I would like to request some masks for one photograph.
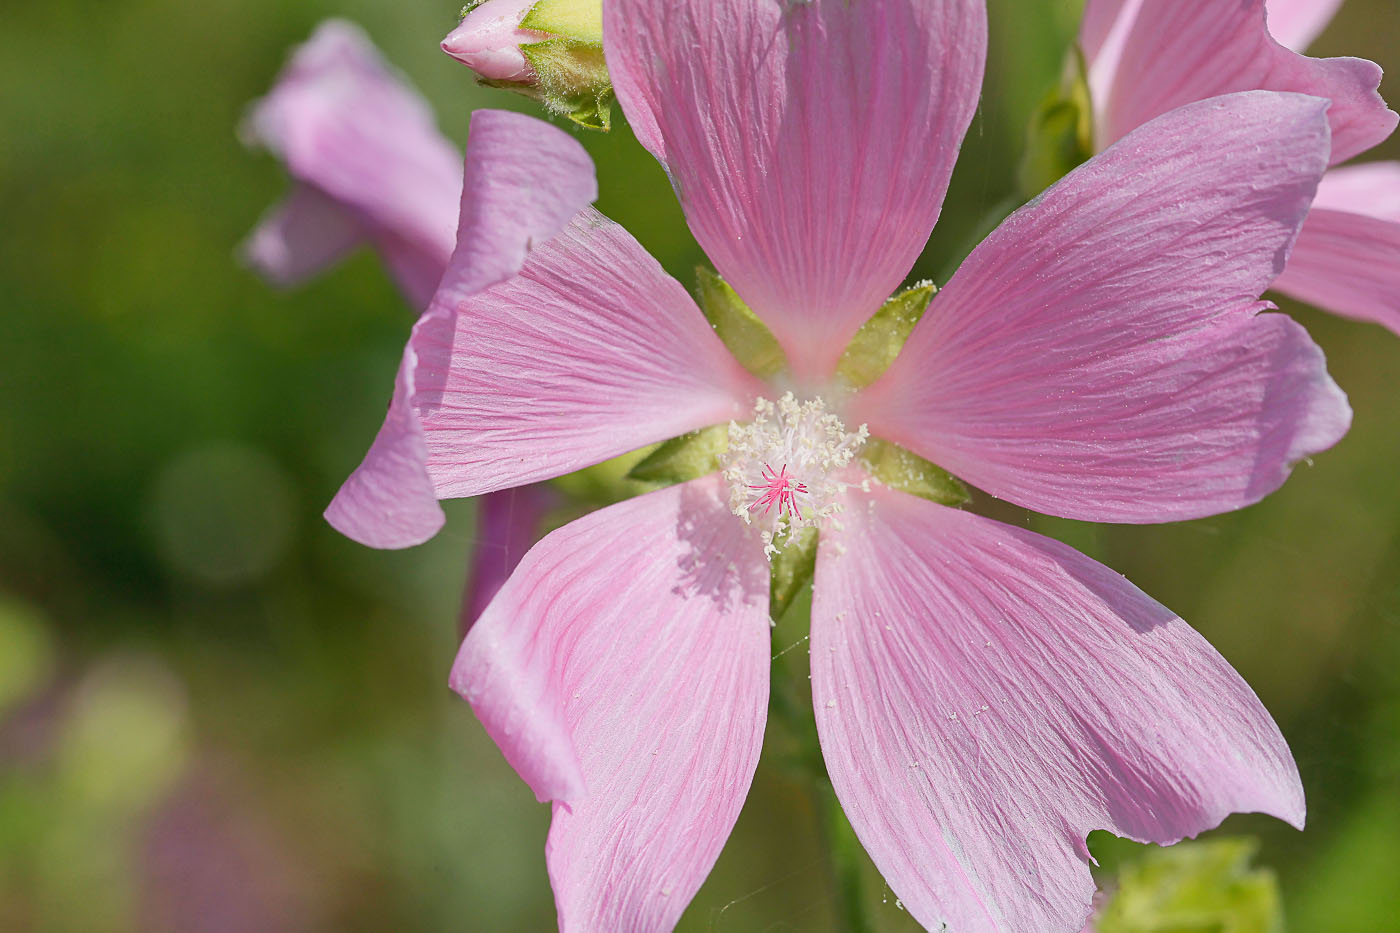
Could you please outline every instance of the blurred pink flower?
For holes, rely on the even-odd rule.
[[[342,20],[328,20],[295,52],[270,93],[252,106],[243,130],[249,142],[263,145],[284,162],[295,183],[291,195],[263,219],[244,245],[244,254],[252,266],[277,284],[294,285],[316,274],[364,243],[374,244],[414,308],[425,307],[435,291],[453,247],[461,185],[461,152],[438,132],[429,104],[382,59],[361,28]]]
[[[959,146],[977,105],[987,36],[981,0],[825,0],[788,4],[727,0],[611,0],[604,9],[606,56],[631,127],[667,170],[699,244],[784,348],[790,371],[768,384],[738,365],[687,293],[624,231],[588,206],[597,194],[589,158],[569,135],[520,115],[480,110],[473,118],[457,248],[437,294],[408,341],[388,417],[366,458],[326,512],[337,529],[374,547],[411,546],[442,527],[439,498],[474,495],[546,479],[697,428],[732,422],[722,471],[604,508],[545,537],[525,557],[464,640],[450,679],[537,797],[554,802],[547,857],[562,929],[669,930],[709,872],[742,807],[762,744],[770,659],[768,546],[783,543],[782,510],[752,509],[778,480],[819,532],[811,636],[813,703],[830,778],[857,834],[904,905],[923,925],[964,930],[1078,930],[1090,913],[1089,830],[1167,844],[1213,826],[1231,811],[1261,810],[1302,826],[1303,790],[1283,736],[1247,685],[1195,631],[1115,573],[1055,541],[882,486],[856,458],[868,432],[949,468],[994,495],[1053,514],[1095,521],[1152,522],[1204,516],[1254,503],[1280,485],[1294,462],[1337,441],[1351,414],[1306,332],[1257,298],[1281,268],[1329,159],[1325,101],[1260,91],[1199,102],[1152,119],[1012,216],[975,250],[932,303],[890,369],[858,392],[834,378],[843,347],[906,276],[938,215]]]
[[[297,183],[290,197],[266,216],[246,242],[244,252],[253,267],[276,284],[295,284],[319,273],[365,242],[374,244],[416,310],[424,309],[437,287],[454,246],[462,178],[461,151],[438,132],[428,103],[400,76],[395,74],[360,28],[342,20],[328,20],[296,51],[271,92],[253,107],[245,128],[250,136],[281,156]],[[479,532],[473,548],[463,609],[464,627],[479,614],[539,533],[544,512],[552,498],[546,490],[532,488],[488,494],[479,503]]]
[[[196,762],[140,826],[141,889],[139,930],[178,933],[289,933],[322,928],[328,921],[326,880],[310,869],[288,833],[268,817],[245,785],[236,767],[212,754]]]
[[[1258,89],[1302,92],[1332,100],[1329,116],[1333,134],[1331,164],[1338,164],[1375,146],[1390,135],[1398,121],[1377,93],[1382,70],[1371,62],[1353,58],[1311,59],[1297,54],[1322,30],[1340,5],[1340,0],[1268,0],[1267,16],[1264,0],[1088,0],[1079,36],[1087,58],[1100,148],[1107,146],[1133,128],[1176,106],[1228,92]],[[1281,292],[1347,317],[1376,322],[1400,334],[1400,162],[1380,162],[1332,169],[1324,177],[1289,264],[1274,286]]]

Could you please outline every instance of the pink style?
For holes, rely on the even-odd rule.
[[[1228,92],[1259,89],[1299,92],[1329,99],[1332,140],[1331,165],[1342,163],[1377,145],[1394,131],[1398,117],[1386,109],[1377,93],[1382,69],[1368,61],[1352,58],[1311,59],[1299,54],[1331,20],[1342,0],[1267,0],[1232,2],[1217,0],[1087,0],[1079,38],[1087,58],[1100,147],[1110,144],[1135,127],[1176,106]],[[1282,293],[1348,317],[1374,322],[1400,334],[1400,164],[1391,160],[1333,168],[1322,179],[1314,204],[1288,265],[1274,287]]]
[[[729,354],[689,295],[625,231],[588,206],[597,194],[591,162],[572,136],[526,116],[482,110],[473,116],[456,249],[434,299],[408,339],[385,427],[326,513],[334,527],[373,547],[412,546],[442,527],[441,498],[477,495],[540,481],[709,425],[729,424],[729,447],[718,472],[606,507],[551,533],[529,551],[465,638],[450,677],[511,764],[554,813],[546,853],[561,930],[670,930],[715,862],[745,800],[762,744],[770,667],[768,555],[797,524],[818,528],[810,669],[818,731],[831,780],[857,834],[901,902],[923,926],[967,931],[1080,930],[1095,892],[1084,837],[1094,828],[1166,844],[1204,831],[1235,811],[1264,811],[1301,827],[1306,812],[1298,772],[1279,730],[1248,686],[1194,630],[1118,575],[1060,543],[881,485],[858,459],[868,437],[894,443],[952,470],[988,493],[1043,512],[1095,521],[1158,522],[1213,514],[1253,504],[1283,483],[1295,461],[1335,444],[1351,414],[1307,333],[1258,298],[1282,269],[1332,152],[1326,100],[1257,90],[1192,103],[1150,119],[1002,223],[939,292],[890,369],[864,389],[840,384],[835,365],[853,334],[903,282],[937,218],[959,146],[978,103],[986,44],[985,8],[978,0],[607,0],[604,44],[618,96],[637,137],[666,166],[693,232],[717,268],[781,342],[789,368],[772,382],[757,379]],[[796,516],[752,505],[801,483]]]
[[[805,485],[796,481],[794,475],[789,472],[786,463],[776,472],[769,464],[763,463],[763,483],[747,485],[749,489],[761,493],[748,507],[749,511],[756,512],[761,508],[765,516],[770,515],[776,505],[778,517],[791,517],[801,514],[798,496],[806,497],[808,490]]]

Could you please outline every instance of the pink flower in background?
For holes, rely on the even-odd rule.
[[[923,925],[964,930],[1079,930],[1094,894],[1084,836],[1095,828],[1165,844],[1214,826],[1232,810],[1262,810],[1301,826],[1305,810],[1296,767],[1276,726],[1246,684],[1196,632],[1116,574],[1057,542],[880,485],[856,459],[868,432],[949,468],[992,494],[1034,509],[1087,520],[1149,522],[1204,516],[1254,503],[1283,482],[1292,463],[1337,441],[1350,413],[1307,334],[1257,298],[1281,269],[1329,158],[1326,102],[1298,95],[1250,92],[1192,104],[1148,122],[1015,214],[979,246],[935,299],[889,371],[858,392],[833,377],[843,347],[907,274],[937,217],[959,145],[977,104],[986,39],[984,6],[976,0],[817,0],[801,4],[739,0],[612,0],[604,9],[608,62],[631,126],[667,169],[700,245],[783,346],[790,369],[779,384],[761,382],[730,356],[690,297],[626,232],[587,206],[596,193],[589,159],[568,135],[516,114],[474,114],[457,248],[438,293],[408,341],[389,415],[367,457],[326,512],[334,526],[371,546],[404,547],[433,535],[444,521],[437,499],[491,492],[555,476],[688,431],[732,421],[723,471],[604,508],[547,536],[529,552],[465,639],[451,678],[519,774],[555,809],[546,853],[562,929],[670,929],[709,871],[742,806],[761,748],[770,658],[768,542],[782,544],[784,522],[751,507],[785,473],[806,523],[820,528],[811,637],[813,696],[826,766],[855,830],[896,894]]]
[[[1275,40],[1287,48],[1301,52],[1322,32],[1342,5],[1342,0],[1266,0],[1269,31]]]
[[[424,308],[436,289],[453,247],[462,174],[460,151],[438,132],[430,107],[406,81],[386,64],[367,36],[354,24],[334,19],[321,24],[311,38],[296,50],[271,92],[252,107],[244,127],[245,136],[279,156],[296,183],[290,196],[265,217],[243,247],[249,263],[274,282],[291,286],[316,274],[366,242],[376,247],[414,308]]]
[[[1295,91],[1331,99],[1332,165],[1367,151],[1390,135],[1398,120],[1376,93],[1382,70],[1371,62],[1352,58],[1310,59],[1298,54],[1324,27],[1340,5],[1340,0],[1267,0],[1249,0],[1087,0],[1080,37],[1088,62],[1100,148],[1169,108],[1228,92],[1256,89]],[[1325,176],[1286,270],[1274,285],[1279,291],[1339,314],[1378,323],[1400,334],[1400,162],[1382,162],[1333,169]]]
[[[252,108],[245,132],[282,158],[297,183],[291,195],[264,218],[243,247],[251,265],[275,284],[292,285],[317,274],[367,242],[376,248],[415,310],[424,308],[435,291],[453,251],[462,181],[461,152],[437,130],[429,104],[389,66],[358,25],[329,19],[296,51],[272,91]],[[464,629],[488,603],[540,531],[542,519],[553,498],[545,489],[533,487],[482,496],[463,609]]]

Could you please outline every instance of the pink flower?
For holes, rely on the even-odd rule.
[[[248,261],[274,284],[296,284],[320,272],[363,243],[375,244],[406,296],[418,310],[424,308],[435,291],[453,251],[462,181],[461,152],[437,130],[429,105],[403,78],[394,73],[359,26],[329,19],[297,50],[272,91],[253,107],[246,128],[250,136],[282,157],[297,183],[291,195],[263,219],[243,247]],[[479,506],[479,528],[472,554],[463,611],[464,626],[476,618],[538,535],[543,515],[552,499],[548,491],[533,487],[483,496]]]
[[[1233,810],[1265,811],[1302,826],[1303,788],[1281,733],[1247,685],[1197,633],[1112,571],[1052,540],[907,494],[873,479],[860,456],[869,434],[949,468],[995,496],[1054,514],[1099,521],[1151,522],[1204,516],[1254,503],[1284,482],[1292,463],[1337,441],[1351,414],[1304,330],[1257,298],[1282,267],[1329,157],[1326,102],[1297,94],[1242,93],[1189,105],[1148,122],[1016,213],[976,249],[933,301],[889,370],[859,390],[835,377],[843,347],[906,276],[937,217],[960,142],[977,105],[986,41],[985,7],[977,0],[823,0],[786,4],[737,0],[610,0],[604,10],[607,57],[629,124],[668,170],[696,239],[785,350],[788,370],[769,382],[738,365],[687,294],[626,232],[587,206],[597,193],[587,156],[570,136],[519,115],[480,110],[473,118],[457,248],[439,291],[408,342],[386,425],[326,513],[337,529],[372,546],[401,547],[426,539],[443,524],[438,501],[543,480],[685,432],[731,422],[720,471],[602,509],[547,536],[528,553],[465,639],[450,678],[519,773],[554,813],[546,852],[562,930],[665,930],[674,925],[713,864],[738,815],[759,757],[768,692],[770,551],[798,524],[819,529],[811,635],[813,699],[826,767],[855,831],[904,905],[923,925],[961,930],[1079,930],[1094,894],[1084,836],[1094,828],[1164,844],[1212,827]],[[779,488],[790,508],[753,508]]]
[[[1089,64],[1100,146],[1106,146],[1137,126],[1175,106],[1229,92],[1254,89],[1293,91],[1329,98],[1333,166],[1368,150],[1390,135],[1398,120],[1376,93],[1382,70],[1371,62],[1353,58],[1309,59],[1297,53],[1325,26],[1340,5],[1340,0],[1268,0],[1267,20],[1264,0],[1087,0],[1080,36]],[[1274,286],[1280,291],[1341,315],[1378,323],[1400,334],[1400,162],[1380,162],[1330,170],[1325,177],[1287,268]]]
[[[250,142],[261,144],[281,158],[296,183],[290,196],[262,220],[243,248],[245,256],[256,269],[277,284],[293,285],[313,276],[364,243],[374,244],[414,307],[425,307],[436,289],[453,247],[462,174],[460,152],[438,132],[430,107],[407,82],[387,65],[366,35],[354,24],[334,19],[321,24],[309,40],[296,50],[271,92],[251,108],[244,130]]]

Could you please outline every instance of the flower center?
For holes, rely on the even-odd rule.
[[[778,543],[803,527],[819,526],[840,510],[839,494],[847,485],[832,476],[849,463],[868,437],[866,425],[848,433],[839,418],[830,412],[820,397],[799,402],[791,392],[775,401],[761,397],[755,404],[753,419],[745,424],[730,422],[727,452],[721,458],[724,476],[730,486],[730,504],[734,514],[761,529],[769,557],[778,551]]]

